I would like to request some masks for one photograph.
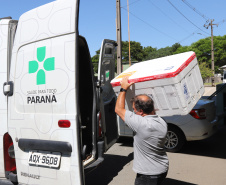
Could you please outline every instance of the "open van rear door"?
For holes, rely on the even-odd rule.
[[[0,84],[1,88],[4,86],[2,86],[7,80],[8,82],[9,74],[10,60],[12,45],[14,38],[17,22],[16,20],[12,20],[11,17],[6,17],[4,18],[0,18],[0,70]],[[5,92],[6,89],[1,90],[0,97],[0,178],[7,176],[8,172],[5,170],[9,171],[9,164],[8,166],[9,161],[5,162],[7,157],[7,153],[5,152],[4,154],[4,149],[8,151],[8,147],[7,144],[4,145],[5,141],[6,142],[6,138],[10,137],[7,132],[7,96],[4,96],[9,92]]]
[[[115,51],[116,45],[117,45],[115,41],[104,39],[106,40],[103,40],[101,49],[100,54],[99,64],[98,71],[98,78],[100,89],[99,87],[100,93],[100,104],[101,116],[102,132],[104,136],[105,146],[105,151],[113,145],[116,141],[118,137],[117,118],[115,113],[115,109],[116,97],[111,85],[110,82],[115,76]]]
[[[1,67],[0,68],[0,80],[1,88],[2,88],[2,84],[7,81],[7,50],[8,34],[9,20],[3,20],[0,20],[0,63]],[[3,153],[4,155],[3,146],[3,139],[4,135],[7,131],[7,98],[3,93],[1,89],[0,98],[0,178],[5,176],[4,162],[4,158]]]
[[[78,99],[78,79],[78,68],[79,64],[78,55],[78,20],[79,0],[57,0],[29,11],[22,15],[18,23],[12,54],[10,77],[10,81],[13,81],[13,95],[8,97],[8,130],[13,142],[16,162],[16,173],[11,174],[10,179],[17,179],[19,184],[26,184],[47,185],[51,184],[58,185],[66,184],[75,185],[79,185],[84,184],[83,169],[80,146],[81,144]]]

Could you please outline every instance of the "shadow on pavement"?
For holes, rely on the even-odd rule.
[[[86,175],[85,181],[86,181],[85,185],[106,185],[110,183],[114,177],[118,175],[118,173],[122,170],[124,166],[133,160],[133,153],[131,153],[127,156],[110,155],[106,154],[104,156],[105,160],[104,161],[98,168],[98,170],[95,170]]]
[[[183,153],[187,154],[204,156],[217,158],[221,158],[226,159],[226,143],[225,145],[226,137],[226,125],[224,125],[219,128],[217,133],[211,137],[207,139],[204,140],[194,141],[187,142],[185,146],[183,148],[179,153]]]
[[[195,184],[186,182],[173,179],[167,178],[166,178],[162,184],[163,185],[197,185]]]
[[[210,96],[202,96],[201,99],[206,99]]]

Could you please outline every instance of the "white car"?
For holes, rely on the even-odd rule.
[[[177,152],[182,148],[186,141],[188,141],[201,140],[209,137],[215,133],[217,129],[217,121],[215,104],[213,100],[201,99],[200,99],[190,113],[186,115],[178,115],[163,117],[162,118],[167,122],[168,126],[167,140],[165,144],[166,150],[169,152]],[[119,127],[118,125],[119,131],[119,135],[122,136],[127,136],[131,137],[133,136],[133,132],[120,118],[119,121]]]

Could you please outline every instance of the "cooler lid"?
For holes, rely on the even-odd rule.
[[[152,80],[169,78],[177,76],[178,74],[196,58],[195,52],[191,51],[187,52],[164,57],[146,61],[137,63],[133,65],[126,70],[122,73],[114,78],[111,82],[111,84],[114,88],[116,86],[120,86],[120,82],[123,77],[126,76],[130,76],[129,78],[129,82],[140,82]]]

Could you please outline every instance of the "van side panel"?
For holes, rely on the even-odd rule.
[[[3,83],[7,81],[7,54],[8,36],[9,20],[3,20],[5,19],[1,20],[0,21],[0,67],[0,87],[3,88]],[[0,177],[5,177],[4,161],[3,148],[3,137],[4,135],[7,131],[7,98],[3,93],[2,89],[1,88],[0,99]]]
[[[14,92],[13,96],[9,98],[9,132],[13,140],[15,151],[18,183],[47,185],[48,184],[60,185],[65,184],[78,185],[82,183],[80,164],[80,149],[77,147],[79,142],[77,133],[77,119],[76,88],[77,84],[76,73],[76,59],[75,55],[76,45],[76,32],[75,28],[76,20],[76,0],[58,0],[40,7],[32,10],[22,15],[19,21],[13,49],[10,77],[10,80],[14,82]],[[28,152],[35,152],[53,154],[57,153],[61,155],[59,167],[44,167],[36,164],[33,165],[29,164],[31,153]],[[67,120],[71,123],[69,128],[62,128],[58,126],[59,120]],[[72,152],[58,147],[57,142],[64,142],[72,148]]]

